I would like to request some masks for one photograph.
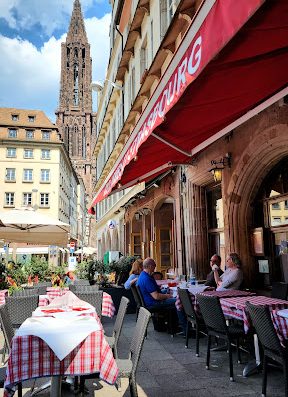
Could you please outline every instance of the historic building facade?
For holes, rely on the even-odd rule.
[[[164,272],[170,267],[176,268],[180,274],[187,274],[191,268],[198,278],[205,278],[209,270],[209,257],[215,253],[221,254],[223,269],[228,252],[237,252],[242,260],[245,285],[260,289],[274,281],[288,281],[288,202],[287,101],[288,33],[285,18],[288,8],[286,1],[260,3],[256,0],[245,3],[206,0],[200,4],[192,0],[181,1],[161,42],[158,32],[164,14],[159,11],[170,10],[168,1],[160,2],[163,7],[157,8],[158,2],[142,0],[137,3],[123,2],[124,8],[115,7],[116,24],[123,35],[123,45],[116,72],[106,77],[124,86],[124,97],[132,101],[130,109],[124,104],[125,121],[115,145],[98,178],[97,190],[92,205],[100,206],[125,187],[145,181],[145,189],[126,200],[124,205],[125,253],[156,257],[158,269]],[[105,134],[114,125],[106,119],[105,129],[99,129],[96,151],[100,149]],[[225,25],[228,13],[233,24]],[[139,69],[146,56],[146,69]],[[125,7],[128,3],[132,6],[129,13]],[[160,21],[155,29],[154,20]],[[130,86],[131,95],[125,93]]]
[[[92,81],[92,60],[90,56],[90,46],[88,42],[80,3],[80,0],[75,0],[69,28],[67,35],[66,42],[61,44],[61,74],[60,87],[59,106],[56,112],[57,119],[56,122],[59,132],[67,150],[76,173],[83,179],[87,197],[87,204],[91,198],[93,187],[95,183],[95,158],[92,153],[95,142],[95,116],[92,112],[92,95],[90,86]],[[90,223],[89,217],[86,217],[87,231],[91,236],[90,244],[92,244],[93,238],[93,227]]]
[[[0,108],[0,190],[1,194],[0,203],[1,210],[6,211],[16,208],[33,208],[39,212],[64,222],[70,224],[70,238],[82,246],[84,237],[83,228],[85,211],[81,202],[84,193],[83,182],[77,177],[65,147],[60,138],[57,128],[42,111],[10,108]]]

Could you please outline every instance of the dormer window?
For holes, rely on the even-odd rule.
[[[13,114],[11,115],[12,121],[18,121],[19,119],[19,115],[17,114]]]
[[[31,122],[35,122],[35,118],[37,117],[30,115],[28,115],[28,121]]]

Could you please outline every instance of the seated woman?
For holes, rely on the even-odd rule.
[[[230,253],[226,259],[226,270],[220,277],[218,271],[218,266],[213,266],[212,270],[214,271],[214,275],[215,281],[217,285],[217,291],[225,290],[230,289],[234,289],[234,290],[238,289],[242,283],[243,279],[243,273],[241,269],[241,261],[237,253]]]
[[[72,272],[70,271],[68,271],[65,276],[64,279],[64,285],[67,286],[71,285],[72,284],[74,280],[74,276]]]
[[[125,289],[130,289],[131,285],[132,284],[136,282],[139,276],[143,269],[143,263],[142,259],[137,259],[132,265],[129,278],[127,280],[124,284]]]

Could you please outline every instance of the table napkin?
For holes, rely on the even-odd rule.
[[[65,310],[61,310],[61,308],[53,308],[46,306],[44,307],[39,307],[32,313],[32,317],[36,317],[51,316],[55,318],[72,319],[79,316],[87,315],[93,313],[95,313],[95,309],[90,307],[85,310],[77,310],[80,308],[76,307],[75,306],[75,310],[71,309]]]
[[[88,303],[84,301],[79,299],[73,292],[69,291],[66,294],[55,298],[50,304],[45,307],[48,308],[52,308],[71,307],[76,306],[74,307],[92,308],[92,306]]]
[[[96,320],[96,319],[90,316],[80,316],[68,319],[49,317],[36,317],[28,318],[20,327],[16,332],[16,336],[34,335],[45,341],[59,359],[62,360],[90,334],[101,329],[101,327]]]
[[[209,289],[209,286],[201,285],[197,285],[199,286],[190,286],[188,289],[189,292],[195,295],[198,293],[202,293],[203,292],[207,289]]]

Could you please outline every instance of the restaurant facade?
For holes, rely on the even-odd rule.
[[[228,252],[237,252],[242,260],[245,284],[262,287],[278,280],[288,281],[288,173],[288,127],[287,74],[288,58],[287,5],[285,1],[220,1],[204,1],[197,9],[170,61],[138,117],[117,158],[102,184],[99,184],[92,206],[114,192],[145,181],[145,188],[127,201],[124,216],[125,253],[155,257],[159,270],[164,272],[171,268],[177,269],[180,275],[193,271],[199,279],[205,278],[209,268],[209,257],[215,253],[221,254],[223,265]],[[178,7],[183,7],[184,2],[180,2]]]

